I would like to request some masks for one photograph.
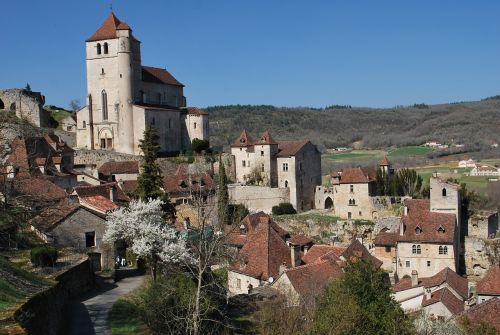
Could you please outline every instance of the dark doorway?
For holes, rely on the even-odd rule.
[[[0,110],[6,109],[5,108],[5,106],[2,100],[0,98]]]
[[[95,272],[96,271],[101,271],[102,267],[101,260],[101,253],[89,253],[88,255],[92,266],[92,270]]]
[[[333,200],[329,197],[327,197],[325,201],[325,209],[329,209],[333,208]]]

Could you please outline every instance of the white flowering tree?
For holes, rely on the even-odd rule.
[[[155,281],[159,264],[178,263],[190,263],[194,262],[187,249],[184,240],[178,238],[175,229],[171,226],[165,223],[161,206],[163,202],[159,199],[153,200],[151,199],[146,202],[139,200],[131,201],[128,207],[123,207],[108,214],[107,219],[107,228],[104,237],[105,241],[112,243],[120,239],[124,239],[133,252],[147,261],[151,268],[153,278]]]

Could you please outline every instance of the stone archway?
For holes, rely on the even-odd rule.
[[[333,208],[333,199],[332,201],[331,197],[327,197],[325,200],[325,204],[324,208],[326,209],[330,209]]]
[[[0,100],[0,110],[6,109],[5,108],[5,106],[3,101],[2,100],[1,98]]]
[[[113,132],[111,128],[106,127],[101,129],[100,128],[98,135],[98,145],[101,149],[112,150],[115,143],[114,142]]]

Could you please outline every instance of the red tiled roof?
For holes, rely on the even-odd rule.
[[[204,110],[197,107],[184,107],[186,108],[181,108],[185,110],[186,110],[188,114],[195,115],[208,115],[208,113],[204,111]]]
[[[381,160],[379,162],[379,166],[389,166],[390,164],[390,163],[387,157],[386,156]]]
[[[83,206],[105,213],[112,211],[118,208],[120,206],[118,206],[108,198],[105,197],[101,195],[97,195],[95,196],[89,196],[80,198],[80,201]]]
[[[500,264],[497,263],[489,269],[483,279],[482,279],[477,283],[476,292],[483,295],[500,295]]]
[[[409,199],[405,201],[405,205],[408,209],[408,216],[403,214],[402,219],[405,228],[403,234],[398,236],[398,241],[407,242],[427,242],[453,244],[455,237],[455,225],[456,219],[454,214],[431,212],[430,209],[430,200],[426,199]],[[417,227],[421,228],[421,234],[416,233]],[[440,227],[444,228],[444,232],[439,232]]]
[[[256,230],[259,225],[264,224],[270,224],[273,230],[284,240],[289,237],[289,233],[274,222],[271,219],[269,215],[262,212],[257,212],[259,213],[250,214],[245,217],[238,226],[232,226],[228,227],[226,231],[228,242],[233,245],[239,246],[243,246],[251,236]],[[241,235],[239,227],[242,223],[245,227],[246,233]]]
[[[15,177],[18,178],[25,178],[29,177],[29,169],[28,156],[26,147],[25,142],[21,137],[16,137],[12,142],[10,146],[11,151],[6,160],[6,164],[14,166],[18,171]]]
[[[139,173],[139,161],[119,161],[121,162],[114,161],[110,161],[103,164],[98,170],[99,174],[105,175],[106,176],[110,176],[114,174],[130,174]]]
[[[49,231],[53,228],[60,222],[76,211],[81,206],[77,203],[73,203],[65,199],[52,206],[48,207],[44,209],[36,216],[29,221],[30,224],[39,230],[44,231]]]
[[[422,306],[426,306],[431,305],[438,302],[442,302],[445,306],[452,314],[456,315],[464,310],[464,301],[459,299],[447,288],[443,288],[438,290],[431,293],[431,297],[427,300],[425,294],[422,299]]]
[[[293,235],[286,241],[294,245],[302,246],[305,245],[312,243],[312,241],[310,237],[303,235]]]
[[[172,194],[182,193],[197,192],[204,192],[213,191],[215,188],[215,184],[212,178],[209,174],[205,172],[201,173],[196,173],[190,174],[184,166],[180,166],[174,175],[169,175],[164,177],[163,180],[164,189],[167,193]]]
[[[361,169],[361,168],[358,167],[354,168],[349,168],[343,169],[343,170],[340,177],[340,184],[366,183],[368,183],[374,180],[372,176]]]
[[[278,144],[278,142],[274,141],[269,132],[270,131],[265,131],[261,136],[259,140],[255,142],[255,144],[264,145]]]
[[[278,141],[278,147],[279,151],[278,153],[278,157],[288,157],[296,155],[306,144],[311,142],[304,140],[299,140],[297,141]]]
[[[124,192],[127,194],[135,192],[135,191],[137,188],[138,182],[135,180],[127,180],[119,182],[119,186],[122,190]]]
[[[411,277],[407,276],[405,276],[399,280],[392,288],[392,291],[395,292],[403,291],[409,289],[410,289],[414,286],[412,286]],[[416,287],[424,285],[422,283],[422,278],[418,278],[418,283]]]
[[[311,295],[317,295],[323,291],[324,287],[332,281],[343,276],[343,272],[339,265],[334,261],[330,260],[323,260],[317,262],[304,265],[288,269],[282,274],[287,276],[290,282],[297,293],[302,296]]]
[[[313,245],[308,251],[302,258],[302,262],[307,264],[315,262],[323,256],[333,254],[338,257],[337,258],[341,256],[344,251],[348,248],[344,247],[335,246],[327,245]]]
[[[131,29],[125,22],[121,22],[114,14],[115,13],[110,13],[110,14],[103,23],[98,29],[91,37],[86,40],[88,42],[117,38],[117,30]]]
[[[115,200],[122,202],[129,202],[130,198],[123,192],[121,188],[117,187],[117,183],[109,183],[105,184],[89,186],[83,186],[75,187],[74,190],[80,199],[81,198],[100,195],[110,200],[110,192],[111,188],[115,188],[116,192],[116,196]]]
[[[363,246],[363,244],[356,239],[354,239],[344,252],[343,251],[342,255],[346,260],[353,259],[361,259],[367,262],[371,262],[376,269],[380,268],[383,263],[377,258],[371,255],[369,251]]]
[[[451,288],[465,299],[469,298],[468,297],[468,280],[462,277],[449,268],[447,267],[436,274],[430,277],[426,277],[421,279],[423,284],[425,288],[429,288],[434,287],[447,283]]]
[[[478,326],[484,323],[490,325],[496,329],[500,335],[500,298],[495,299],[490,299],[484,302],[470,308],[471,309],[466,310],[457,316],[462,320],[467,319],[473,325]]]
[[[166,69],[146,66],[142,66],[142,81],[147,82],[157,83],[171,85],[175,86],[184,87],[184,85],[177,80],[173,75],[169,73]]]
[[[241,134],[239,136],[231,146],[234,147],[243,147],[252,146],[254,143],[253,139],[251,137],[247,131],[248,130],[243,130]]]
[[[50,181],[46,179],[42,178],[27,178],[25,179],[15,180],[13,184],[15,192],[27,196],[30,200],[39,202],[59,200],[68,196],[68,194],[61,188]]]
[[[398,233],[384,232],[382,232],[377,235],[374,240],[374,245],[377,246],[396,246],[399,235]]]
[[[230,266],[231,270],[259,279],[266,280],[271,277],[277,278],[279,274],[280,266],[284,265],[289,268],[291,265],[291,251],[284,241],[272,226],[270,222],[266,223],[262,222],[248,238],[248,240],[240,251],[235,262]]]

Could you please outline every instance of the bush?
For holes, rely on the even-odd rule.
[[[273,206],[272,209],[272,214],[275,215],[280,215],[295,214],[297,213],[292,204],[290,203],[281,203],[277,206]]]
[[[207,140],[201,140],[197,138],[196,138],[192,140],[192,150],[196,152],[197,153],[199,153],[204,150],[208,150],[209,148],[209,141]]]
[[[56,248],[48,245],[36,247],[31,249],[30,258],[33,265],[37,267],[42,266],[42,267],[47,266],[55,266],[58,256],[58,252]]]

